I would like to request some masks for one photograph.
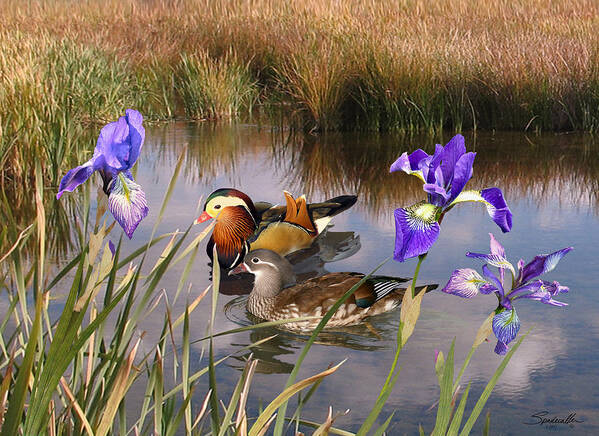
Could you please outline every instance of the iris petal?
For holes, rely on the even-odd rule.
[[[500,228],[504,233],[509,232],[512,227],[512,214],[504,199],[502,191],[498,188],[489,188],[481,191],[481,196],[487,203],[487,209],[489,214],[493,220]]]
[[[515,276],[515,270],[513,266],[506,258],[496,254],[486,254],[467,252],[466,255],[468,257],[482,260],[493,266],[503,269],[506,268],[510,270]]]
[[[525,283],[532,279],[541,275],[554,269],[560,259],[573,249],[573,247],[568,247],[546,255],[541,255],[537,256],[530,262],[521,269],[520,279],[520,283]]]
[[[496,188],[490,188],[482,191],[478,191],[470,190],[461,192],[450,205],[451,206],[463,202],[479,202],[485,205],[489,214],[493,220],[500,228],[504,233],[510,231],[512,226],[512,214],[506,204],[500,189]]]
[[[121,173],[114,179],[109,196],[109,209],[117,221],[121,226],[129,238],[131,238],[136,228],[143,218],[147,215],[149,210],[144,193],[139,185],[128,175],[126,176]]]
[[[436,184],[425,183],[423,186],[423,190],[429,194],[428,199],[429,203],[439,207],[443,207],[447,202],[449,198],[449,195],[443,187]]]
[[[93,156],[103,156],[107,165],[113,170],[119,171],[131,168],[125,166],[129,156],[130,143],[128,142],[129,134],[129,129],[125,117],[120,117],[118,121],[109,123],[102,128],[99,134],[95,151]]]
[[[509,293],[510,297],[512,298],[516,296],[522,295],[526,293],[535,292],[542,288],[543,284],[542,280],[536,280],[531,282],[530,282],[515,288]]]
[[[523,299],[530,299],[542,302],[542,303],[554,306],[559,307],[567,306],[569,304],[555,300],[552,298],[550,293],[543,289],[542,289],[530,294],[518,296],[515,299],[525,298]]]
[[[56,198],[59,199],[65,191],[71,192],[81,184],[85,182],[93,173],[95,171],[94,166],[94,157],[90,160],[82,165],[72,169],[68,171],[66,175],[62,179],[59,185],[59,190],[57,194]]]
[[[493,317],[492,328],[495,335],[499,341],[506,345],[510,343],[517,335],[520,329],[520,322],[514,309],[508,310],[504,309]]]
[[[498,340],[496,346],[494,350],[495,353],[499,355],[504,355],[507,353],[508,349],[507,345],[504,343]]]
[[[112,255],[114,257],[116,250],[114,243],[110,240],[109,239],[108,245]]]
[[[567,287],[560,286],[558,282],[550,282],[539,280],[533,282],[516,289],[511,293],[513,294],[512,299],[514,300],[522,298],[535,300],[546,304],[561,307],[569,305],[567,304],[553,299],[552,297],[561,291],[563,293],[563,288],[567,289]]]
[[[462,269],[456,269],[452,274],[447,284],[442,290],[443,292],[459,296],[465,298],[471,298],[478,294],[480,289],[484,285],[490,285],[487,281],[474,270],[469,268]]]
[[[420,166],[423,175],[426,183],[436,183],[438,178],[437,174],[437,170],[441,162],[444,148],[441,144],[436,144],[435,153],[431,156],[421,161]]]
[[[545,281],[543,281],[543,285],[547,290],[553,296],[557,295],[561,293],[568,293],[570,289],[566,286],[562,286],[559,282],[555,281],[551,282]]]
[[[396,229],[396,235],[394,255],[395,260],[402,262],[408,259],[428,252],[438,237],[440,229],[438,224],[435,219],[438,208],[425,202],[421,202],[407,208],[397,208],[394,213]]]
[[[113,172],[128,170],[133,166],[137,159],[145,138],[145,130],[142,125],[143,119],[142,115],[137,111],[130,109],[126,109],[126,115],[119,118],[118,121],[110,123],[103,127],[98,138],[94,156],[103,156],[108,167]]]
[[[497,287],[499,292],[502,297],[504,296],[504,292],[503,285],[497,276],[490,270],[486,264],[482,266],[483,275],[496,287]]]
[[[424,177],[421,170],[420,165],[423,160],[430,156],[420,148],[409,155],[405,152],[392,164],[390,168],[390,172],[400,171],[400,170],[405,172],[408,174],[414,175],[421,179],[424,183]]]
[[[462,192],[467,182],[472,178],[473,172],[473,165],[476,153],[470,152],[461,156],[455,165],[454,170],[453,178],[451,182],[451,194],[448,201],[451,202]]]
[[[465,141],[463,135],[457,134],[447,143],[443,149],[442,156],[442,161],[440,165],[443,175],[444,181],[447,185],[452,184],[455,177],[456,167],[459,160],[463,157],[466,152]]]
[[[137,160],[141,149],[145,140],[145,129],[143,126],[143,116],[138,111],[131,109],[126,109],[126,116],[129,127],[130,145],[131,144],[128,161],[128,168],[131,168]]]
[[[489,294],[496,291],[498,292],[499,290],[494,286],[489,283],[487,283],[480,287],[479,291],[483,294]]]
[[[492,233],[489,233],[490,239],[490,250],[491,254],[495,254],[505,258],[505,251],[502,245],[497,241]]]

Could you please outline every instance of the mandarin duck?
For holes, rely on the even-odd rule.
[[[321,203],[306,204],[305,195],[295,199],[288,192],[284,191],[286,206],[279,206],[264,202],[254,203],[244,192],[231,188],[222,188],[213,192],[207,199],[202,213],[195,223],[201,223],[213,218],[216,222],[210,239],[207,245],[207,254],[212,259],[215,244],[220,266],[226,269],[232,268],[239,264],[250,250],[265,248],[275,251],[283,256],[311,246],[315,238],[326,228],[332,217],[354,205],[358,197],[351,195],[338,196]]]
[[[286,329],[304,331],[314,330],[326,313],[344,293],[361,280],[366,275],[354,272],[343,272],[331,273],[297,284],[291,265],[287,259],[272,251],[264,249],[250,251],[238,266],[230,271],[229,274],[248,272],[255,276],[253,288],[248,298],[246,307],[251,314],[268,321],[300,317],[314,316],[318,319],[288,323],[281,326]],[[371,276],[341,305],[328,322],[326,328],[332,328],[358,324],[366,318],[392,310],[400,304],[406,289],[404,283],[410,279],[382,276]]]

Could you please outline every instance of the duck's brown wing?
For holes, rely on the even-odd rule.
[[[315,236],[299,226],[285,222],[275,222],[265,227],[248,240],[250,246],[250,250],[267,249],[274,251],[280,255],[285,256],[291,253],[311,246]]]
[[[266,224],[271,222],[282,221],[285,215],[286,209],[286,205],[271,205],[271,206],[262,210],[258,212],[261,220],[260,225]],[[264,207],[265,206],[271,203],[264,203]]]
[[[316,228],[308,213],[305,198],[302,196],[296,200],[289,193],[285,191],[286,203],[286,211],[282,221],[268,222],[262,221],[257,231],[248,241],[252,250],[261,249],[268,249],[276,252],[282,256],[284,256],[295,251],[309,247],[317,234]]]
[[[321,317],[325,315],[344,293],[361,280],[365,275],[358,273],[333,273],[311,279],[303,283],[284,290],[278,295],[276,305],[284,309],[280,312],[284,318],[290,318],[306,316],[314,316]],[[364,318],[386,312],[395,308],[400,304],[406,291],[404,283],[410,279],[376,276],[368,278],[338,309],[327,323],[327,327],[335,327],[351,325],[361,322]],[[285,328],[304,330],[314,329],[320,320],[306,321],[295,324],[287,324]],[[423,287],[417,287],[418,292]],[[433,290],[437,285],[432,285]]]
[[[324,310],[323,314],[348,290],[363,278],[365,274],[346,272],[327,274],[323,276],[310,279],[305,282],[295,286],[287,291],[285,290],[280,294],[286,298],[280,302],[284,304],[295,304],[304,308],[308,311],[313,311],[320,307]],[[353,304],[363,309],[371,306],[393,292],[405,290],[405,283],[411,279],[405,278],[382,276],[371,276],[346,300],[346,304]]]
[[[405,290],[405,283],[409,281],[409,278],[405,278],[385,276],[370,276],[367,280],[365,284],[353,294],[355,299],[356,305],[363,308],[366,308],[371,306],[378,301],[382,299],[394,291],[401,290]]]
[[[278,297],[277,305],[297,307],[299,313],[311,314],[309,316],[323,316],[341,296],[361,279],[364,275],[357,273],[331,273],[323,276],[310,279],[305,282],[283,290]],[[355,300],[352,296],[345,304],[355,304]]]

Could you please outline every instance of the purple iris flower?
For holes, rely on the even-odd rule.
[[[557,294],[569,292],[569,288],[561,285],[556,281],[551,282],[539,279],[539,276],[554,269],[561,258],[573,248],[568,247],[549,254],[537,256],[526,265],[523,260],[518,261],[517,269],[506,259],[504,249],[491,233],[490,254],[473,253],[469,252],[465,256],[482,260],[487,262],[482,268],[483,275],[470,268],[458,269],[453,272],[447,284],[441,291],[466,298],[471,298],[479,293],[486,294],[495,293],[499,301],[492,324],[493,331],[498,340],[495,352],[502,355],[507,352],[507,344],[515,338],[520,328],[520,322],[513,306],[514,302],[519,299],[525,299],[536,300],[549,305],[561,307],[568,304],[553,299]],[[507,289],[504,280],[506,273],[511,273],[511,288]],[[499,275],[495,274],[489,269],[489,265],[498,268]]]
[[[401,171],[419,177],[424,183],[423,188],[427,195],[427,201],[418,203],[407,208],[399,208],[395,210],[396,235],[394,259],[400,262],[428,252],[438,237],[440,229],[439,225],[445,213],[457,204],[462,202],[471,201],[483,203],[494,222],[505,232],[510,231],[512,226],[512,214],[499,188],[490,188],[479,191],[464,191],[464,187],[473,175],[473,164],[476,153],[465,151],[464,136],[457,134],[444,146],[437,144],[434,154],[430,155],[419,149],[410,154],[404,153],[391,165],[390,172]]]
[[[145,138],[145,132],[142,115],[137,110],[127,109],[125,116],[120,117],[118,121],[110,123],[102,128],[92,158],[84,164],[70,170],[61,180],[57,196],[58,200],[66,190],[71,192],[90,177],[96,171],[100,172],[103,182],[103,189],[108,197],[110,211],[130,239],[137,226],[149,211],[144,193],[141,188],[134,180],[130,170],[137,160]]]

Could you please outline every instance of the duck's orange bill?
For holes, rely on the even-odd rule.
[[[245,263],[242,263],[233,269],[228,272],[229,277],[231,275],[238,274],[244,272],[249,272],[246,266],[245,267]]]
[[[197,224],[210,220],[212,217],[205,211],[197,218],[196,223]]]

